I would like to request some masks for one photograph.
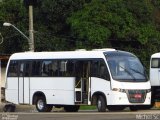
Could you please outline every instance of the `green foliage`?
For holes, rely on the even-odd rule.
[[[77,12],[73,13],[73,15],[68,19],[68,23],[71,25],[73,34],[81,39],[86,39],[92,43],[98,44],[101,46],[109,40],[107,39],[116,39],[133,40],[133,39],[138,41],[142,44],[146,44],[151,38],[158,38],[159,34],[159,31],[157,31],[152,18],[153,6],[149,0],[138,0],[140,1],[130,0],[92,0],[92,2],[85,5],[83,9]],[[106,43],[106,48],[108,45]]]
[[[160,31],[158,30],[160,23],[158,18],[156,22],[154,17],[158,16],[157,14],[154,16],[156,10],[160,5],[158,0],[153,2],[152,0],[93,0],[89,3],[86,3],[82,9],[78,11],[73,13],[72,16],[67,19],[67,23],[70,24],[72,33],[73,36],[77,37],[78,43],[83,43],[85,38],[86,43],[80,45],[81,48],[91,48],[100,47],[98,48],[107,47],[112,47],[132,52],[139,56],[145,64],[146,66],[150,66],[148,62],[151,54],[159,51],[160,37]],[[76,44],[78,49],[79,45],[80,44]]]
[[[36,25],[35,23],[35,28],[37,32],[35,34],[36,44],[36,49],[37,51],[60,50],[68,50],[72,49],[72,40],[70,40],[69,27],[66,23],[66,19],[70,16],[72,12],[76,11],[82,7],[85,1],[85,0],[43,0],[39,6],[35,9],[35,18],[34,18]]]
[[[4,28],[3,25],[4,22],[9,22],[13,24],[26,33],[26,28],[27,24],[25,24],[28,20],[26,12],[26,10],[23,5],[21,1],[22,0],[3,0],[3,2],[0,2],[0,31],[4,37],[4,40],[3,44],[0,45],[0,48],[1,52],[8,53],[13,53],[17,51],[21,51],[24,50],[25,52],[27,46],[26,43],[27,43],[25,39],[20,35],[19,34],[15,29],[11,28]]]
[[[71,15],[71,13],[76,11],[80,9],[83,5],[85,2],[85,0],[39,0],[40,4],[36,7],[34,9],[34,19],[35,41],[35,50],[38,51],[64,50],[73,49],[72,47],[75,44],[71,45],[73,41],[74,40],[70,40],[69,27],[66,23],[66,21],[67,17]],[[11,28],[3,27],[3,23],[5,22],[9,22],[13,24],[23,32],[27,35],[28,35],[28,8],[26,8],[23,4],[23,0],[3,0],[3,2],[0,2],[0,31],[4,37],[4,42],[0,47],[1,52],[8,53],[12,53],[22,51],[27,51],[28,49],[28,45],[27,40],[20,35],[15,29]]]

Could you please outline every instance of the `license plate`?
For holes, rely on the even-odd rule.
[[[142,97],[142,95],[140,94],[136,94],[133,96],[137,99],[141,99]]]

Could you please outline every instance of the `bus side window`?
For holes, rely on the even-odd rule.
[[[70,60],[68,60],[67,64],[66,68],[67,66],[66,76],[70,77],[74,76],[74,72],[75,62]]]
[[[65,60],[61,60],[59,64],[59,76],[63,77],[66,76],[66,71],[67,69],[66,64],[67,66],[67,61]]]
[[[57,77],[59,73],[58,70],[59,72],[58,65],[58,61],[57,60],[53,60],[52,63],[52,67],[53,73],[51,74],[55,77]]]
[[[23,77],[24,73],[24,64],[25,63],[21,62],[19,64],[19,77]]]
[[[48,60],[46,60],[42,62],[42,67],[41,65],[42,71],[41,69],[42,73],[41,71],[42,75],[43,76],[45,76],[43,77],[48,76],[49,77],[53,75],[52,65],[52,61]]]
[[[108,63],[110,67],[111,74],[114,76],[118,75],[117,74],[117,63],[113,60],[108,60]]]
[[[107,79],[105,80],[110,80],[109,73],[106,65],[104,61],[102,59],[100,62],[99,70],[100,78]]]
[[[151,68],[160,68],[160,59],[158,58],[152,58],[151,63]]]
[[[61,60],[59,66],[60,70],[59,68],[59,76],[65,77],[69,77],[73,76],[74,70],[74,62],[70,60]]]
[[[8,67],[8,72],[7,76],[10,77],[17,77],[18,75],[18,61],[10,61],[9,68]]]
[[[94,60],[93,62],[92,60],[91,71],[91,75],[92,77],[96,77],[108,80],[110,80],[109,73],[106,65],[104,61],[102,60]]]
[[[25,65],[24,77],[29,77],[30,75],[30,64],[31,62],[30,61],[26,61],[25,64]]]
[[[92,61],[91,65],[92,63],[91,68],[91,76],[94,77],[98,77],[99,75],[98,76],[98,71],[99,61],[96,60]]]
[[[33,61],[32,64],[32,74],[30,75],[38,77],[41,76],[41,61],[37,60],[38,61]]]

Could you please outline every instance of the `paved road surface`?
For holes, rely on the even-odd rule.
[[[3,120],[160,120],[160,110],[140,110],[142,111],[132,112],[128,111],[118,112],[107,112],[101,113],[94,111],[82,111],[75,113],[60,112],[42,113],[33,112],[35,113],[20,112],[10,113],[5,113],[1,112],[0,115],[0,119]]]

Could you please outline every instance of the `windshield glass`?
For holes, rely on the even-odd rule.
[[[140,82],[145,81],[147,80],[146,73],[143,66],[142,65],[138,58],[134,56],[129,55],[127,56],[128,55],[123,56],[119,55],[117,56],[113,55],[115,56],[111,56],[107,57],[106,55],[107,60],[113,79],[121,81],[135,81]]]

